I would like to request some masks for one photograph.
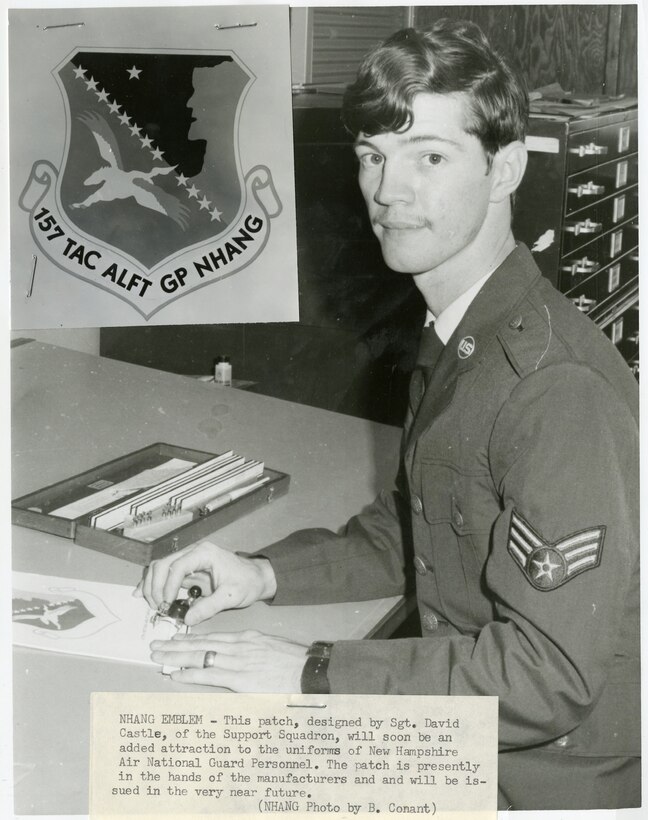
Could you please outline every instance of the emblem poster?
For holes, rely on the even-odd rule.
[[[298,317],[288,6],[270,6],[11,10],[9,18],[12,315],[14,328],[118,326],[123,325],[297,321]]]

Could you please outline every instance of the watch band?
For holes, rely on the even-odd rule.
[[[333,646],[333,642],[321,641],[314,641],[307,651],[307,657],[315,657],[328,659],[331,655],[331,651]]]
[[[319,694],[330,694],[330,686],[327,672],[333,644],[329,642],[321,641],[316,641],[309,648],[307,652],[307,659],[302,671],[301,680],[301,687],[302,693]]]

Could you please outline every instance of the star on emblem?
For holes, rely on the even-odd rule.
[[[129,79],[139,79],[139,75],[141,74],[142,70],[143,69],[138,69],[134,64],[133,67],[129,69],[127,69],[129,75]]]
[[[83,69],[82,66],[79,66],[74,69],[74,74],[76,78],[83,79],[83,75],[86,73],[86,69]]]
[[[553,574],[554,570],[559,569],[561,565],[551,561],[548,551],[545,551],[544,557],[540,560],[533,559],[532,563],[539,569],[533,580],[537,581],[546,575],[551,583],[553,581]]]

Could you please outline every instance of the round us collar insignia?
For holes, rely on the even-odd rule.
[[[475,349],[476,345],[474,338],[471,336],[466,336],[461,339],[458,346],[457,350],[459,358],[466,359],[472,355]]]

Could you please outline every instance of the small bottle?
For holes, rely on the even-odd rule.
[[[214,369],[214,381],[217,386],[231,387],[232,383],[232,367],[228,356],[220,356],[215,360]]]

